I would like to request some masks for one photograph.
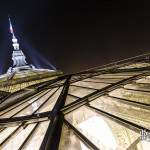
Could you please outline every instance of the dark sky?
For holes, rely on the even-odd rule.
[[[33,51],[37,51],[38,55],[41,55],[53,64],[56,68],[60,69],[66,73],[80,71],[89,68],[136,55],[150,51],[150,4],[143,1],[137,2],[139,1],[107,0],[96,0],[98,1],[90,0],[81,1],[75,0],[35,0],[10,0],[6,0],[0,3],[0,56],[1,70],[5,71],[4,65],[6,69],[11,55],[12,46],[11,48],[10,36],[8,28],[8,14],[10,15],[14,26],[15,26],[15,31],[20,42],[21,47],[26,55],[30,55],[34,60],[36,56]]]

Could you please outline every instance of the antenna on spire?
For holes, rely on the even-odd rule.
[[[9,26],[10,32],[13,36],[14,37],[15,37],[14,32],[11,21],[10,16],[8,16],[9,20]]]
[[[9,26],[10,32],[12,35],[12,40],[13,44],[12,44],[14,48],[14,50],[19,50],[19,44],[17,38],[15,36],[14,32],[11,21],[10,17],[8,15],[9,21]]]

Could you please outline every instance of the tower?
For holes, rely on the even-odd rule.
[[[20,48],[19,49],[19,44],[14,32],[13,28],[10,17],[9,20],[9,24],[10,32],[12,35],[12,40],[13,52],[12,54],[13,66],[9,68],[7,72],[9,73],[23,70],[33,69],[36,68],[32,65],[28,65],[27,61],[26,63],[26,58],[24,54]]]

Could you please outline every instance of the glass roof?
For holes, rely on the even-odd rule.
[[[0,149],[5,150],[19,150],[23,149],[32,150],[51,150],[55,149],[64,150],[95,150],[99,149],[106,150],[122,150],[126,149],[131,150],[148,150],[150,146],[150,137],[144,135],[150,134],[150,67],[150,61],[142,59],[140,60],[130,60],[130,61],[112,64],[105,67],[100,67],[74,74],[56,76],[53,78],[48,77],[46,72],[40,72],[37,77],[35,72],[31,72],[30,75],[26,72],[21,72],[7,81],[5,81],[5,86],[0,85],[1,94],[0,101]],[[6,77],[5,75],[0,78],[2,84]],[[16,80],[19,76],[26,80],[20,80],[16,82]],[[38,77],[42,74],[41,78]]]

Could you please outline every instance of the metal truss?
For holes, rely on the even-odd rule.
[[[109,64],[104,66],[94,68],[82,72],[61,76],[57,78],[43,83],[30,86],[29,89],[33,89],[32,93],[15,101],[0,109],[0,134],[6,129],[13,126],[18,126],[0,145],[1,146],[4,144],[22,127],[26,128],[30,124],[37,123],[32,130],[21,144],[18,149],[23,149],[27,145],[29,140],[37,129],[40,123],[49,120],[50,122],[44,136],[39,149],[44,150],[52,150],[59,149],[63,128],[64,124],[90,149],[96,150],[101,149],[82,132],[69,121],[65,116],[83,107],[97,114],[99,114],[122,126],[138,133],[142,130],[150,131],[150,130],[147,126],[139,124],[136,122],[130,121],[124,118],[122,118],[109,112],[102,110],[91,105],[91,102],[95,101],[98,97],[107,96],[116,100],[112,100],[126,105],[128,105],[131,107],[135,107],[146,110],[146,111],[150,111],[150,103],[142,102],[125,98],[115,97],[108,94],[116,89],[123,88],[124,90],[124,85],[136,82],[137,80],[145,78],[150,75],[150,67],[128,68],[120,69],[120,68],[136,63],[142,63],[144,62],[149,63],[149,54],[144,55]],[[120,73],[135,73],[134,75],[130,75],[130,77],[124,78],[114,83],[112,83],[100,89],[95,88],[91,87],[85,87],[82,85],[74,85],[76,88],[88,90],[93,90],[92,92],[82,97],[70,93],[70,88],[76,83],[90,78],[102,75],[113,74],[118,74]],[[16,116],[18,115],[29,107],[50,92],[53,92],[44,99],[43,103],[40,104],[37,109],[33,111],[30,115],[26,115]],[[60,89],[61,91],[52,109],[47,111],[42,112],[40,111],[48,102]],[[23,105],[25,105],[9,117],[3,117],[10,112],[18,108]],[[66,105],[68,95],[76,99],[74,102],[70,102]],[[143,90],[137,90],[129,89],[133,91],[141,92]],[[35,99],[27,105],[26,102],[33,99]],[[2,99],[2,103],[8,100],[6,98]],[[17,92],[10,95],[11,97],[19,92]],[[100,81],[101,82],[94,82],[98,84],[105,82]],[[135,143],[130,145],[130,148],[133,144],[135,147]],[[90,84],[87,80],[86,82]]]

